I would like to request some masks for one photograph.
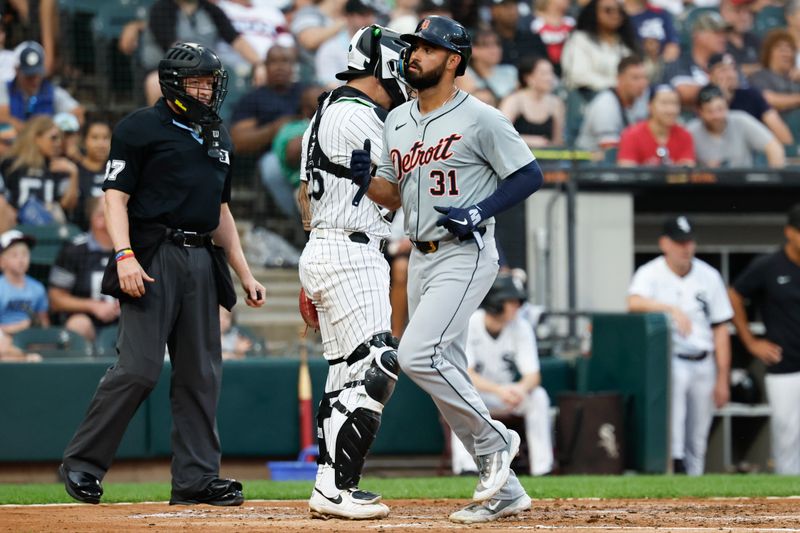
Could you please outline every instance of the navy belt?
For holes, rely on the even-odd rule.
[[[695,361],[699,361],[704,359],[711,353],[707,351],[696,354],[676,354],[678,358],[686,360]]]
[[[412,244],[423,254],[435,253],[439,248],[441,241],[438,240],[434,241],[417,241],[411,240]],[[474,240],[474,233],[472,232],[462,237],[458,237],[459,241],[463,242],[467,241]],[[486,228],[482,226],[477,229],[478,233],[482,236],[486,233]]]
[[[166,240],[178,246],[194,248],[199,247],[205,247],[210,244],[212,239],[210,234],[206,233],[201,233],[186,231],[178,229],[169,229],[166,236]]]

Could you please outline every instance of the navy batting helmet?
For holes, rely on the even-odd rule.
[[[424,41],[430,44],[455,52],[460,56],[461,60],[456,72],[456,76],[464,75],[472,51],[471,39],[465,27],[456,21],[447,17],[432,15],[419,22],[414,34],[402,34],[401,39],[411,44],[413,48],[418,41]],[[410,51],[406,50],[404,54],[403,62],[404,72],[407,68]]]
[[[510,274],[506,273],[500,273],[497,276],[491,288],[480,306],[491,314],[499,314],[503,312],[504,305],[505,301],[511,300],[524,301],[526,297],[522,284]]]

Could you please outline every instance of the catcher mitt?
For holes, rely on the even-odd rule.
[[[316,330],[319,330],[319,317],[315,306],[310,298],[306,294],[302,287],[299,294],[299,307],[300,313],[305,323],[310,327]]]

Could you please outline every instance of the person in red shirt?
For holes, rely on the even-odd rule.
[[[570,0],[536,0],[535,5],[535,12],[531,27],[532,31],[540,36],[547,50],[548,58],[554,66],[557,75],[561,75],[561,55],[565,41],[574,28],[576,23],[574,18],[567,14],[571,6]]]
[[[689,132],[676,123],[680,112],[680,100],[677,92],[672,86],[664,84],[656,87],[651,91],[648,119],[627,128],[622,133],[616,162],[621,166],[695,166],[696,162],[693,140]]]

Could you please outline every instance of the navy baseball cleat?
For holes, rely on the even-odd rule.
[[[242,484],[236,480],[226,479],[215,479],[202,491],[189,495],[178,495],[173,493],[169,503],[171,505],[186,505],[205,504],[219,506],[240,506],[244,501],[244,497],[242,491]]]
[[[508,430],[509,440],[506,447],[496,452],[479,456],[477,458],[479,469],[479,482],[473,494],[473,500],[479,503],[487,500],[493,497],[505,484],[510,474],[510,466],[513,459],[518,454],[520,443],[520,438],[517,432],[513,430]]]
[[[71,471],[61,463],[59,468],[59,472],[64,481],[66,492],[75,499],[84,503],[95,504],[99,503],[103,493],[103,489],[100,480],[93,475],[85,472]]]

